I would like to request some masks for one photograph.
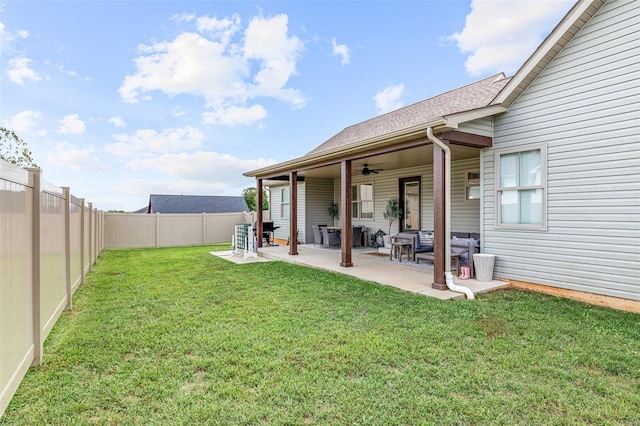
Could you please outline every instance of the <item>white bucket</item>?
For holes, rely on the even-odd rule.
[[[473,254],[474,265],[476,273],[476,280],[482,282],[488,282],[492,281],[493,277],[493,272],[495,261],[495,255],[491,254],[482,253]]]

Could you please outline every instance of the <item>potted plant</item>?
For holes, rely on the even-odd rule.
[[[386,240],[390,240],[391,232],[391,228],[394,221],[402,217],[402,209],[401,209],[397,198],[392,198],[388,200],[388,201],[383,214],[384,218],[388,220],[389,226],[389,230],[388,234],[385,238]],[[388,244],[388,241],[385,241],[385,244]]]
[[[380,247],[384,247],[384,241],[383,239],[386,234],[385,232],[380,229],[379,228],[376,232],[370,235],[370,246],[374,248]]]
[[[339,216],[338,215],[338,205],[334,202],[332,202],[329,207],[328,210],[329,214],[331,217],[333,222],[335,222],[335,217]]]

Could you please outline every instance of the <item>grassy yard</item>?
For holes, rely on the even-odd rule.
[[[510,290],[481,295],[476,301],[439,301],[352,278],[280,262],[236,265],[206,253],[216,247],[105,251],[87,282],[76,292],[73,311],[65,313],[47,340],[43,366],[30,370],[0,423],[5,424],[288,424],[375,425],[452,424],[611,424],[640,425],[640,316],[533,293]]]

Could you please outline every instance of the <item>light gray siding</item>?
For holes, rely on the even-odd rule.
[[[499,277],[612,296],[640,300],[640,125],[640,91],[639,87],[640,51],[640,3],[633,0],[608,1],[516,101],[509,111],[495,119],[494,149],[526,146],[530,144],[545,143],[547,148],[547,230],[526,232],[501,229],[495,227],[496,207],[494,157],[491,149],[483,157],[483,250],[497,255],[495,275]]]
[[[312,226],[322,224],[330,225],[333,220],[329,214],[328,209],[333,199],[333,186],[334,184],[332,179],[307,179],[305,182],[306,191],[305,196],[306,207],[305,208],[306,213],[305,224],[305,243],[312,244],[314,240],[314,236]]]
[[[399,179],[410,177],[420,176],[422,201],[421,224],[422,230],[433,230],[434,217],[433,208],[433,164],[423,166],[392,170],[386,170],[379,174],[364,176],[354,174],[352,180],[353,184],[372,182],[374,186],[374,219],[353,219],[353,225],[365,225],[370,232],[376,232],[379,228],[388,233],[389,225],[383,214],[387,202],[391,197],[399,198]],[[451,231],[466,232],[479,232],[480,224],[480,206],[478,200],[470,201],[465,200],[466,186],[465,175],[467,171],[479,170],[479,158],[453,162],[451,171],[452,179],[451,197],[452,223]],[[340,184],[340,179],[334,179],[334,198],[339,204],[341,191]],[[393,223],[391,230],[392,234],[398,233],[398,220]]]
[[[459,126],[457,130],[467,133],[475,134],[488,137],[493,137],[493,118],[489,117],[468,122],[462,123]]]

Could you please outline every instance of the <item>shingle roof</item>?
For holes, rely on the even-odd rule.
[[[151,194],[150,198],[149,213],[222,213],[241,212],[249,210],[243,196],[209,196],[187,195],[167,195]]]
[[[391,112],[346,128],[311,151],[307,155],[321,152],[330,149],[340,147],[422,124],[443,117],[454,114],[473,110],[489,106],[491,102],[509,80],[501,73],[470,84]]]

